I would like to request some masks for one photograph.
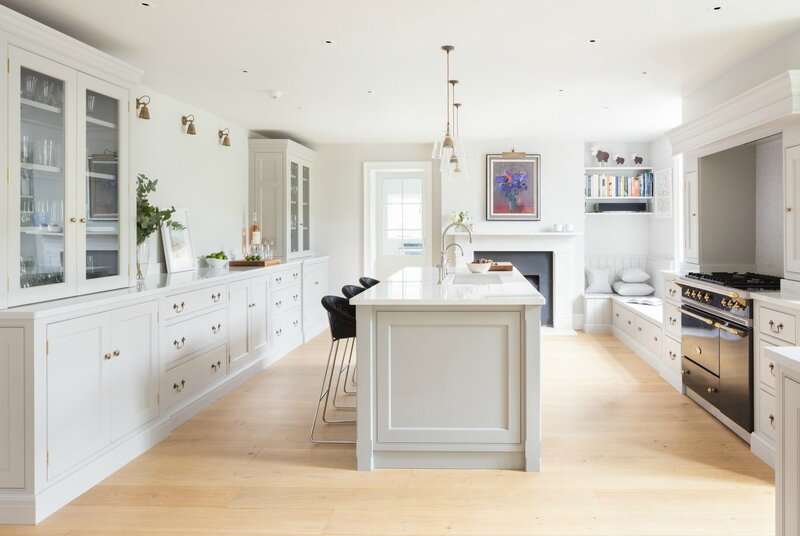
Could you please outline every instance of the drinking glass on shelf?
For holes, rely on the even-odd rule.
[[[21,153],[20,157],[22,163],[31,163],[32,159],[32,154],[33,143],[31,139],[28,135],[23,135],[21,139]]]
[[[95,95],[87,95],[87,112],[91,113],[92,112],[94,111],[95,103],[96,98]]]
[[[41,89],[39,101],[44,104],[49,104],[52,99],[52,95],[54,84],[55,83],[44,79],[40,85]]]
[[[28,74],[25,78],[24,91],[23,96],[27,99],[31,100],[34,99],[38,82],[38,77],[33,74]]]

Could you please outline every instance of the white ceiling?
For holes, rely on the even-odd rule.
[[[444,55],[439,46],[453,43],[453,77],[459,79],[458,100],[463,101],[461,135],[466,138],[557,137],[578,135],[588,139],[648,141],[680,122],[680,96],[687,94],[744,59],[800,27],[799,0],[171,0],[153,0],[155,7],[140,7],[138,0],[0,0],[6,5],[145,70],[143,84],[254,130],[284,133],[312,143],[347,142],[430,141],[442,134],[444,119]],[[266,92],[281,89],[283,98],[272,101]]]

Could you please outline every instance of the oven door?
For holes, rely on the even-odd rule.
[[[720,330],[720,386],[719,409],[728,417],[748,432],[753,432],[753,399],[751,346],[750,341],[752,332],[747,328],[730,323],[718,322],[717,326]]]
[[[689,359],[718,377],[720,372],[719,349],[719,339],[720,331],[717,320],[701,312],[682,305],[681,310],[681,351],[683,356]]]

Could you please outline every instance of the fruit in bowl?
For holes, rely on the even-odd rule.
[[[208,254],[206,257],[206,262],[209,267],[213,269],[219,269],[224,268],[228,261],[228,258],[224,252],[220,251],[215,253]]]
[[[468,269],[473,273],[485,273],[489,271],[493,263],[492,259],[488,259],[480,258],[482,259],[477,259],[472,262],[467,264]]]

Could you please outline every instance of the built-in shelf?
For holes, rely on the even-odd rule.
[[[584,199],[587,201],[611,201],[613,202],[618,201],[622,202],[629,201],[645,201],[655,199],[651,196],[642,196],[620,197],[605,197],[601,196],[599,197],[585,197]]]
[[[117,129],[117,124],[98,119],[90,116],[86,116],[86,122],[89,124],[103,127],[111,129]]]
[[[61,173],[62,169],[58,167],[52,166],[47,166],[38,164],[26,163],[21,163],[20,166],[22,169],[42,172],[55,173]]]
[[[587,172],[601,172],[624,171],[651,171],[652,167],[640,166],[627,167],[623,166],[602,166],[600,167],[586,167],[583,169]]]
[[[22,105],[38,109],[43,110],[57,114],[62,114],[62,108],[37,102],[29,99],[21,98],[20,100]]]
[[[609,211],[605,212],[586,212],[585,215],[588,216],[644,216],[648,216],[654,214],[651,212],[645,212],[615,211]]]

